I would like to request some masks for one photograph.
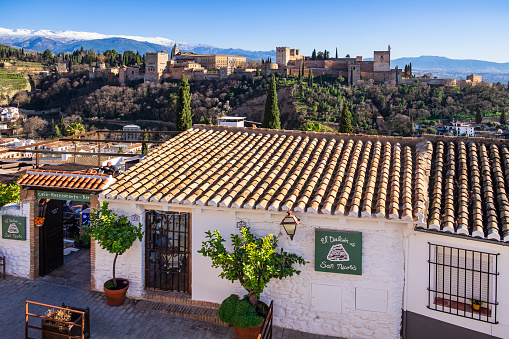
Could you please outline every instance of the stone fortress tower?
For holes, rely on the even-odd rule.
[[[160,52],[146,52],[146,63],[144,81],[159,82],[163,74],[166,70],[168,61],[168,53]]]

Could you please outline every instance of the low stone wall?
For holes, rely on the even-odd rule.
[[[5,256],[6,258],[6,274],[15,276],[17,277],[30,278],[30,234],[29,227],[30,203],[23,203],[17,204],[8,204],[0,209],[0,219],[7,215],[9,216],[26,217],[26,240],[19,240],[5,239],[0,235],[0,255]]]

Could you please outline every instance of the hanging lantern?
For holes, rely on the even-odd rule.
[[[294,214],[293,216],[291,211],[288,211],[281,224],[284,228],[286,232],[290,237],[292,241],[296,231],[296,228],[300,221]]]

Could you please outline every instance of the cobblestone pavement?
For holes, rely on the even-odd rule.
[[[28,300],[57,306],[63,303],[77,307],[90,307],[91,338],[133,338],[192,339],[235,338],[233,327],[230,328],[198,321],[138,309],[134,300],[128,299],[121,307],[110,307],[106,305],[103,293],[78,289],[73,287],[56,284],[44,279],[28,280],[8,276],[4,279],[0,279],[0,338],[24,338],[24,323],[25,301]],[[273,338],[292,339],[334,339],[331,337],[321,336],[275,327],[273,331]],[[28,335],[35,338],[41,338],[35,330]]]

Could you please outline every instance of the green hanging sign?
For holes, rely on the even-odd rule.
[[[90,195],[88,194],[76,193],[62,192],[46,191],[36,191],[36,198],[41,199],[64,200],[78,201],[89,202],[90,200]]]
[[[26,217],[19,217],[15,216],[3,215],[2,218],[2,239],[21,240],[26,240]]]
[[[325,230],[315,229],[315,271],[319,271],[333,273],[337,273],[357,275],[362,275],[362,233],[360,232]]]

